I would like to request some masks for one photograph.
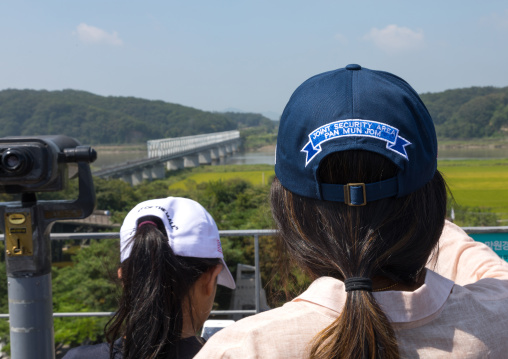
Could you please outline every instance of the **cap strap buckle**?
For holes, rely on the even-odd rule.
[[[346,205],[353,206],[365,206],[367,202],[366,194],[366,190],[365,183],[349,183],[344,186],[344,201]]]

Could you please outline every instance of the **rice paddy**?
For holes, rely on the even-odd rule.
[[[485,160],[439,160],[438,169],[442,172],[457,203],[464,206],[481,208],[486,211],[496,213],[500,219],[508,223],[508,159],[489,159]],[[184,189],[188,186],[189,182],[197,184],[212,181],[225,181],[236,178],[244,180],[256,185],[269,185],[274,174],[273,166],[265,165],[237,165],[233,166],[213,166],[202,168],[197,168],[187,174],[180,180],[171,184],[170,189]]]
[[[508,159],[490,159],[488,160],[443,160],[438,162],[438,168],[443,174],[448,184],[456,202],[461,205],[473,207],[479,207],[491,212],[496,213],[501,220],[508,220]]]
[[[222,166],[211,166],[195,168],[188,174],[184,175],[182,179],[173,183],[168,187],[171,189],[184,189],[191,183],[199,184],[199,183],[215,181],[225,181],[233,179],[240,179],[248,182],[254,185],[267,185],[271,184],[271,180],[274,175],[274,171],[273,166],[267,165],[226,165]]]

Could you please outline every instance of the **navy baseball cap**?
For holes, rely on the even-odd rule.
[[[313,76],[298,87],[292,95],[281,116],[277,141],[275,171],[277,177],[285,188],[299,195],[321,200],[338,201],[355,206],[383,198],[404,196],[420,188],[432,179],[437,167],[437,141],[434,125],[430,114],[414,89],[402,79],[390,73],[363,68],[355,63],[342,68]],[[329,154],[348,150],[363,150],[375,152],[388,158],[399,168],[395,177],[377,183],[333,184],[321,183],[318,173],[319,164]]]

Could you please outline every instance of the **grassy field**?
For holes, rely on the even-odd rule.
[[[197,184],[205,182],[234,179],[242,179],[254,185],[271,185],[271,179],[274,175],[274,171],[273,166],[267,165],[226,165],[224,166],[213,166],[199,167],[192,170],[186,174],[183,174],[180,179],[169,186],[170,189],[185,189],[190,181]]]
[[[437,167],[444,175],[455,199],[458,204],[470,207],[478,207],[497,214],[500,219],[508,222],[508,159],[491,159],[487,160],[440,160]],[[169,187],[173,189],[185,189],[189,182],[197,184],[204,182],[239,178],[247,181],[255,185],[270,185],[271,178],[274,174],[273,166],[265,165],[235,165],[233,166],[212,166],[200,167],[184,173],[174,182]]]
[[[255,185],[265,185],[269,184],[270,177],[274,175],[274,170],[270,171],[241,171],[235,172],[213,173],[198,173],[192,174],[184,180],[179,181],[169,186],[170,189],[185,189],[188,182],[192,181],[198,184],[204,182],[234,179],[238,178],[249,182]]]
[[[491,212],[495,213],[503,220],[508,220],[508,159],[494,159],[490,160],[443,160],[438,162],[438,168],[444,175],[455,199],[458,204],[467,206],[484,208]]]

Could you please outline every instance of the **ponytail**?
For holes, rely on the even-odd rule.
[[[123,288],[118,310],[106,325],[105,331],[106,337],[110,345],[110,358],[114,358],[114,341],[119,338],[123,338],[123,359],[138,358],[157,358],[178,357],[178,342],[181,338],[183,323],[183,307],[191,308],[189,292],[198,278],[211,267],[219,263],[219,259],[207,259],[176,256],[170,246],[161,221],[157,217],[147,216],[139,220],[140,225],[132,239],[132,249],[130,255],[121,265],[121,281]],[[192,322],[192,311],[190,312]]]
[[[375,300],[371,292],[365,291],[349,292],[342,312],[337,319],[314,338],[311,344],[310,358],[315,359],[344,358],[399,358],[398,348],[393,329],[386,316]]]

